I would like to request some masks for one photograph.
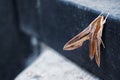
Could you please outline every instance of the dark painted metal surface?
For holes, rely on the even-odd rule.
[[[17,0],[16,2],[18,9],[17,7],[18,12],[20,19],[19,17],[21,29],[28,34],[33,36],[38,37],[39,36],[41,21],[40,19],[41,15],[41,5],[40,0]]]
[[[19,17],[16,10],[16,5],[14,1],[12,0],[0,0],[0,80],[13,80],[17,75],[17,74],[21,72],[21,70],[25,68],[25,60],[30,54],[31,52],[32,54],[32,49],[30,43],[30,37],[26,35],[23,31],[20,30],[19,21]]]

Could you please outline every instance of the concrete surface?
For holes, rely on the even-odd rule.
[[[58,54],[58,52],[57,52],[43,44],[42,45],[42,54],[32,63],[34,64],[32,64],[17,76],[15,80],[99,80],[99,79],[86,71],[81,68],[80,68],[76,65],[64,57]]]

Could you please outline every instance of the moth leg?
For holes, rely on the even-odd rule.
[[[102,40],[101,38],[101,42],[104,48],[105,48],[105,45],[103,41]]]

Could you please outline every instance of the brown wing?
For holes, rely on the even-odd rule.
[[[96,62],[99,67],[100,67],[100,51],[101,39],[98,38],[97,40],[97,44],[95,57]]]
[[[97,34],[96,32],[97,36],[97,44],[95,57],[97,65],[100,67],[100,46],[102,41],[101,36],[102,38],[103,25],[104,24],[103,21],[103,15],[99,23],[99,30],[96,30]]]
[[[65,50],[73,50],[81,46],[82,46],[83,42],[89,39],[89,37],[90,27],[88,27],[85,29],[80,33],[74,37],[65,44],[63,48]]]
[[[96,52],[97,43],[96,36],[93,34],[91,34],[89,41],[89,52],[90,52],[89,56],[91,60],[93,59]]]
[[[90,54],[89,54],[91,61],[93,59],[97,51],[96,52],[97,45],[98,47],[97,40],[97,35],[100,29],[101,25],[100,23],[102,18],[104,17],[102,16],[98,16],[91,24],[92,28],[91,29],[90,37],[89,46],[89,50]]]

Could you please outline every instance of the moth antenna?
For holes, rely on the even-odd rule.
[[[108,18],[109,14],[108,12],[105,19],[106,20]]]
[[[109,14],[108,12],[103,22],[103,25],[105,23],[109,15]]]
[[[100,16],[104,13],[102,12],[98,15]]]

